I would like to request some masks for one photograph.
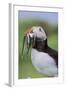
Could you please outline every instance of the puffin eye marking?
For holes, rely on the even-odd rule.
[[[41,28],[39,28],[39,31],[42,32]]]

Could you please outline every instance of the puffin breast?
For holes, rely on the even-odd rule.
[[[57,76],[58,71],[57,68],[56,64],[53,58],[46,53],[37,51],[36,49],[32,49],[31,53],[31,57],[32,63],[36,70],[40,73],[50,76]]]

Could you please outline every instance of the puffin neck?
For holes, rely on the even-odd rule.
[[[42,52],[46,51],[47,45],[48,47],[47,43],[47,39],[45,40],[44,40],[37,38],[35,41],[35,43],[33,47],[35,49],[41,52]]]

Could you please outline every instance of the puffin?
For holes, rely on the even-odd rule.
[[[57,51],[53,49],[48,46],[48,41],[47,34],[46,30],[45,30],[40,26],[33,26],[27,30],[24,35],[24,42],[25,40],[27,45],[28,51],[28,53],[31,46],[31,58],[32,64],[36,70],[36,71],[49,77],[57,77],[58,75],[58,51]]]

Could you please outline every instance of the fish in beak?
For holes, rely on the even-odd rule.
[[[31,47],[34,43],[34,38],[33,33],[31,28],[30,28],[24,33],[23,44],[22,50],[22,54],[23,56],[24,46],[26,42],[27,51],[27,55],[28,54]]]

